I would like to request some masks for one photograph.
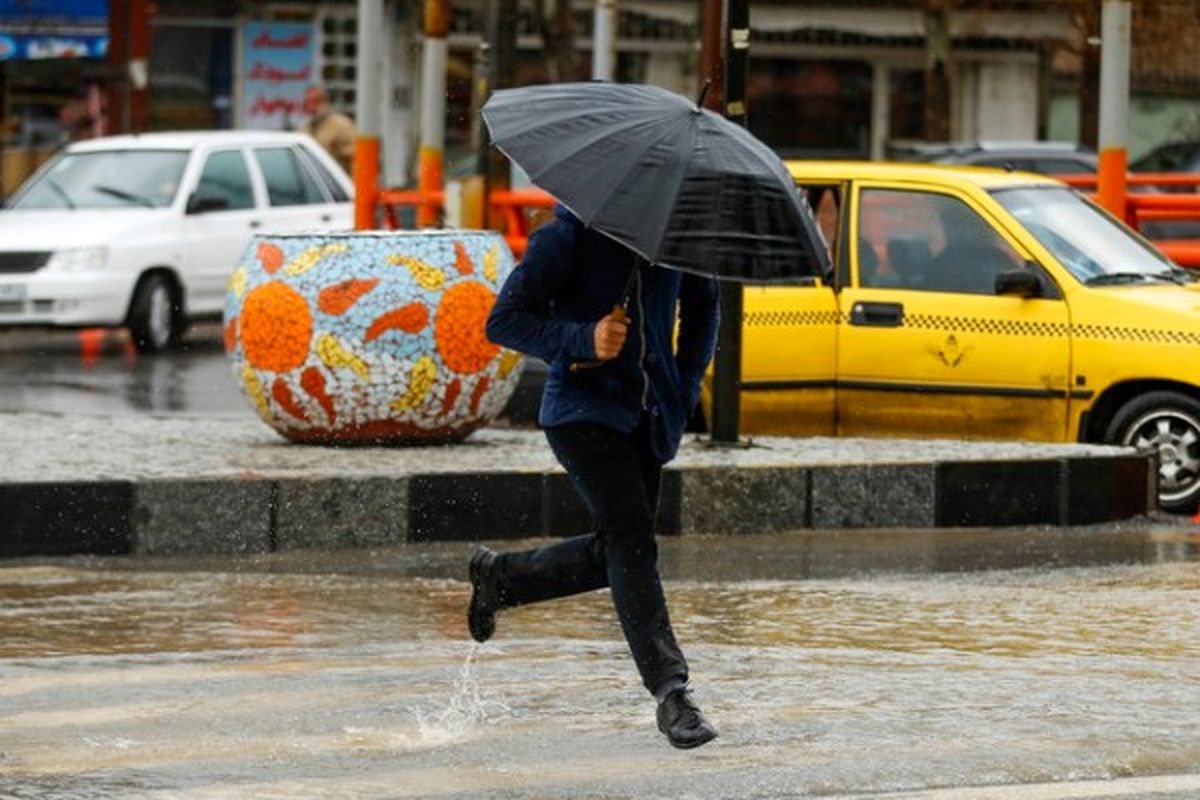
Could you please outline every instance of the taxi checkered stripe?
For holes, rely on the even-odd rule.
[[[795,326],[834,325],[845,321],[849,318],[834,309],[830,311],[758,311],[746,313],[743,318],[745,325],[772,327]]]
[[[1115,339],[1119,340],[1171,344],[1181,344],[1200,345],[1200,335],[1189,332],[1175,330],[1130,328],[1102,325],[1083,325],[1073,327],[1072,331],[1074,335],[1092,339]]]
[[[904,316],[903,325],[907,327],[1001,335],[1062,337],[1071,333],[1070,326],[1065,324],[1035,321],[1009,320],[1005,319],[959,317],[936,315],[914,314]]]
[[[1136,328],[1108,325],[1082,325],[1072,326],[1064,323],[950,316],[946,315],[912,314],[903,316],[902,326],[914,328],[1012,336],[1057,337],[1068,336],[1100,340],[1132,341],[1167,344],[1200,345],[1200,334],[1175,330]],[[814,326],[850,323],[849,315],[838,311],[781,311],[750,311],[744,315],[745,325],[763,327]]]

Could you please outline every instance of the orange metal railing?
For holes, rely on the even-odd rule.
[[[493,218],[499,221],[498,227],[517,258],[523,256],[531,230],[534,213],[539,210],[552,208],[555,202],[552,196],[540,189],[494,190],[488,198],[488,203],[493,212]],[[445,209],[445,192],[440,190],[424,192],[418,189],[382,190],[376,192],[376,201],[381,217],[380,222],[384,228],[393,229],[404,227],[403,215],[404,209],[411,209],[415,219],[420,217],[419,211],[427,211],[433,219],[440,219]]]
[[[1200,221],[1200,194],[1187,192],[1200,192],[1200,175],[1192,173],[1137,173],[1127,176],[1127,184],[1131,189],[1145,187],[1152,191],[1127,191],[1125,198],[1125,222],[1139,231],[1144,222],[1169,220],[1176,221]],[[1152,240],[1153,244],[1176,263],[1186,267],[1200,268],[1200,240]],[[1079,189],[1095,189],[1098,177],[1094,175],[1056,176],[1065,183]],[[1184,192],[1163,192],[1162,188],[1176,188]]]
[[[493,191],[489,197],[489,204],[502,221],[504,236],[515,256],[519,259],[524,253],[533,222],[533,213],[540,209],[551,209],[556,201],[552,196],[540,189],[521,189],[513,190]]]

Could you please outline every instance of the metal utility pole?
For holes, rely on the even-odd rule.
[[[480,91],[478,102],[481,107],[492,91],[513,86],[515,82],[518,0],[487,0],[487,12],[486,47],[483,52],[487,59],[486,84],[479,87]],[[479,138],[478,168],[484,179],[484,203],[496,190],[507,190],[511,184],[510,170],[507,158],[490,145],[490,139],[484,125]],[[488,227],[494,227],[491,208],[489,203],[484,209]]]
[[[1105,0],[1102,11],[1101,30],[1099,130],[1099,165],[1097,198],[1100,204],[1120,219],[1124,219],[1126,212],[1126,190],[1131,26],[1131,3],[1127,0]]]
[[[593,80],[613,81],[615,77],[616,55],[616,38],[618,25],[617,0],[595,0],[593,32],[592,76]]]
[[[382,76],[384,50],[383,43],[384,19],[383,0],[357,0],[357,39],[355,116],[359,134],[356,140],[352,171],[355,185],[355,229],[375,229],[378,225],[376,199],[378,188],[383,111]]]
[[[379,136],[382,131],[384,100],[382,88],[385,50],[384,43],[385,14],[382,0],[357,0],[357,34],[355,118],[358,130],[365,136]]]
[[[734,444],[739,443],[743,302],[743,292],[740,282],[726,281],[721,284],[718,344],[714,366],[712,437],[713,443]],[[750,38],[749,9],[748,0],[727,0],[725,8],[725,54],[723,112],[732,121],[745,125],[747,120],[746,84]]]
[[[422,70],[420,127],[421,135],[418,159],[418,188],[423,193],[435,192],[443,188],[448,46],[447,42],[450,14],[450,0],[424,0],[424,36]],[[417,212],[417,226],[426,227],[437,224],[437,213],[433,206],[421,205]]]

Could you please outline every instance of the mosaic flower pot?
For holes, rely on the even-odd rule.
[[[406,232],[359,232],[256,236],[230,278],[224,317],[224,341],[237,380],[262,419],[292,441],[338,445],[366,443],[422,443],[458,440],[495,419],[515,389],[522,366],[521,356],[487,341],[483,324],[501,284],[513,266],[513,257],[503,238],[493,231],[420,231]]]

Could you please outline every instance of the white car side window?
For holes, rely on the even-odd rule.
[[[274,147],[270,148],[256,148],[254,152],[266,183],[270,206],[287,206],[317,204],[326,202],[324,195],[314,179],[303,168],[293,151],[287,147]]]
[[[242,152],[235,150],[217,152],[208,156],[201,174],[196,191],[197,196],[205,197],[209,196],[224,199],[227,210],[248,209],[255,208],[254,195],[249,173]]]

